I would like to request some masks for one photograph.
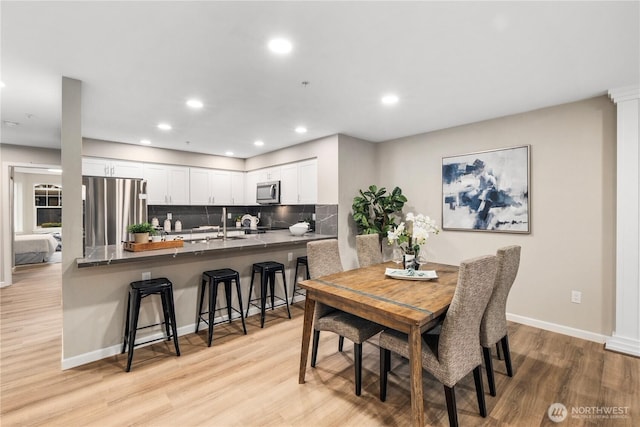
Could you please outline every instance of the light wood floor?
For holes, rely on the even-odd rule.
[[[405,426],[410,424],[408,363],[397,357],[393,358],[387,402],[378,400],[378,347],[369,343],[364,344],[362,396],[356,397],[353,391],[352,347],[343,353],[337,353],[337,337],[325,332],[321,341],[317,368],[308,370],[306,385],[297,384],[303,304],[295,304],[289,321],[281,310],[269,313],[263,330],[256,315],[248,319],[248,336],[241,335],[238,325],[216,327],[213,347],[207,348],[204,333],[180,337],[182,357],[175,357],[172,347],[162,343],[136,350],[131,373],[124,373],[125,357],[117,356],[65,371],[60,370],[61,318],[60,264],[22,270],[15,276],[15,285],[0,290],[1,376],[0,424],[4,427],[25,425],[104,426],[142,425],[169,426]],[[555,425],[546,417],[550,403],[559,402],[568,407],[628,407],[629,415],[622,419],[568,419],[559,425],[640,426],[640,359],[605,351],[601,345],[516,324],[509,325],[515,377],[507,378],[503,362],[495,360],[498,397],[486,396],[489,415],[485,420],[478,415],[472,376],[465,378],[457,388],[458,414],[462,426],[524,426]],[[425,414],[428,425],[448,425],[443,389],[433,378],[424,374]]]

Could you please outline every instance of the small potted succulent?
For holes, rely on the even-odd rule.
[[[154,235],[157,233],[155,229],[150,223],[146,222],[144,223],[132,224],[128,226],[127,231],[133,234],[135,243],[148,243],[150,235]]]
[[[236,228],[240,228],[242,225],[242,217],[243,216],[239,215],[235,217],[235,226]]]

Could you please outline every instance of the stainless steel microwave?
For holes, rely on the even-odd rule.
[[[260,204],[280,204],[280,181],[270,181],[268,182],[262,182],[257,184],[256,198],[256,202]]]

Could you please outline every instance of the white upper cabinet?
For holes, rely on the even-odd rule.
[[[256,204],[256,189],[257,183],[261,182],[279,180],[281,183],[280,187],[281,193],[280,204],[313,204],[317,203],[317,159],[303,161],[270,168],[252,171],[247,173],[245,179],[245,204]]]
[[[280,189],[281,193],[280,202],[282,204],[298,204],[298,163],[293,163],[281,166],[281,184]]]
[[[245,202],[244,192],[245,192],[244,182],[245,182],[245,172],[231,172],[231,204],[236,205],[243,205]]]
[[[317,190],[318,186],[317,169],[317,159],[312,159],[298,163],[298,203],[303,204],[317,204]]]
[[[143,163],[119,160],[89,157],[82,157],[82,175],[87,176],[114,177],[121,178],[134,178],[143,179]]]
[[[244,200],[244,173],[222,170],[195,168],[190,168],[190,199],[192,205],[234,205],[242,204]]]
[[[190,195],[189,168],[181,166],[158,164],[152,164],[144,163],[143,176],[147,181],[147,205],[188,205],[190,202],[189,197]]]

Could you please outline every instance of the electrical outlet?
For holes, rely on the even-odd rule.
[[[231,213],[227,213],[227,219],[231,219],[232,218],[232,214]]]
[[[261,212],[258,212],[257,215],[258,218],[261,219]]]
[[[314,212],[312,215],[312,220],[315,221],[316,219],[316,215]]]
[[[571,295],[571,302],[573,303],[577,303],[577,304],[581,303],[581,298],[582,294],[580,291],[572,290]]]
[[[167,213],[167,219],[172,220],[172,213]]]
[[[151,272],[142,272],[142,280],[150,280],[151,278]]]
[[[288,261],[292,261],[293,259],[293,253],[288,253]]]

